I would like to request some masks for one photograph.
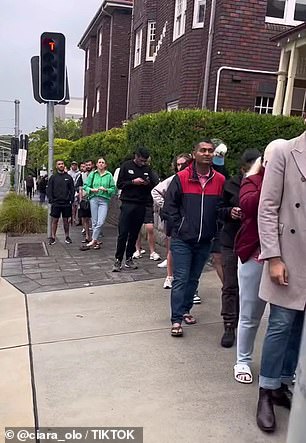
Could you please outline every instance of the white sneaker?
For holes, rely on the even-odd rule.
[[[133,259],[137,259],[142,258],[141,251],[137,250],[136,250],[133,255]]]
[[[162,268],[166,268],[167,266],[167,259],[165,259],[165,260],[157,265],[157,267]]]
[[[154,252],[150,254],[150,260],[152,260],[157,261],[161,259],[161,257],[155,252]]]
[[[141,249],[140,252],[140,254],[144,254],[147,252],[143,249]]]
[[[167,276],[164,283],[163,288],[166,289],[171,289],[172,287],[173,277],[171,276]]]

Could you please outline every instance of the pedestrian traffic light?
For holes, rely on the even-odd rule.
[[[65,54],[65,36],[60,33],[45,32],[41,35],[40,58],[40,96],[42,100],[59,102],[65,98],[66,92],[66,77]]]

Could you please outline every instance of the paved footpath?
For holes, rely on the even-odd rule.
[[[71,289],[83,287],[104,285],[116,283],[139,281],[163,277],[166,271],[157,267],[158,262],[150,261],[148,252],[139,261],[140,269],[132,272],[126,269],[119,273],[112,273],[111,269],[114,262],[117,234],[117,228],[111,225],[105,225],[103,231],[104,235],[101,250],[80,251],[82,235],[81,236],[81,227],[72,227],[71,236],[73,243],[69,245],[65,244],[63,232],[61,228],[55,245],[49,246],[45,235],[30,235],[22,237],[7,237],[7,247],[9,254],[9,258],[2,261],[2,276],[21,291],[28,294],[45,291]],[[33,245],[44,242],[48,256],[43,256],[22,258],[18,257],[14,258],[16,251],[16,245],[25,244]],[[164,259],[165,257],[165,249],[157,246],[157,250]]]
[[[222,331],[220,315],[220,284],[214,271],[204,273],[199,287],[204,302],[193,309],[199,324],[185,328],[184,338],[172,338],[169,333],[169,291],[161,289],[165,270],[158,269],[155,263],[144,258],[139,261],[140,269],[132,273],[125,272],[113,275],[109,272],[115,246],[115,229],[108,225],[104,231],[104,248],[99,251],[79,252],[78,230],[73,231],[73,245],[63,245],[62,240],[52,247],[48,247],[49,256],[44,258],[4,259],[0,284],[0,387],[1,391],[0,414],[0,441],[4,441],[3,432],[5,426],[22,426],[59,427],[144,426],[144,443],[170,443],[183,441],[187,443],[285,443],[288,414],[286,410],[277,407],[278,429],[274,435],[265,435],[258,430],[255,421],[257,385],[241,385],[233,380],[232,369],[235,358],[235,349],[222,349],[219,344]],[[266,324],[265,318],[258,336],[254,358],[254,379],[257,380],[261,344]],[[6,244],[11,255],[15,242],[39,242],[40,236],[22,238],[9,238]]]

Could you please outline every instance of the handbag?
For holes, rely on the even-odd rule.
[[[84,211],[89,211],[90,209],[90,204],[88,196],[87,196],[81,200],[80,203],[80,209]],[[90,187],[92,187],[94,179],[94,174],[93,174],[91,182]]]
[[[90,203],[88,199],[88,198],[81,200],[80,203],[80,209],[82,209],[84,211],[89,211],[90,207]]]

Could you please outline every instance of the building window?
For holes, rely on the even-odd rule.
[[[87,118],[88,114],[88,102],[87,97],[85,97],[84,102],[84,118]]]
[[[193,28],[200,28],[204,27],[205,14],[206,6],[206,0],[194,0],[194,4],[193,23]]]
[[[169,102],[166,105],[167,111],[171,111],[178,110],[179,106],[179,101],[177,100]]]
[[[85,70],[88,70],[89,68],[89,55],[90,51],[88,47],[86,50],[85,57]]]
[[[134,63],[134,67],[136,67],[141,64],[141,59],[142,41],[142,29],[139,29],[135,34],[135,46]]]
[[[274,99],[273,97],[259,96],[257,97],[256,98],[255,105],[254,109],[256,113],[261,114],[272,114],[273,108]]]
[[[98,35],[98,45],[97,52],[99,58],[102,54],[102,28],[100,28]]]
[[[100,89],[99,86],[96,90],[95,107],[95,113],[99,113],[100,109]]]
[[[153,59],[153,55],[155,51],[156,31],[156,22],[154,21],[150,21],[148,22],[147,39],[146,58],[147,61],[152,61]]]
[[[175,40],[180,37],[185,33],[186,12],[187,4],[187,0],[176,0],[175,5],[174,27],[173,30],[173,40]]]
[[[302,22],[306,21],[306,0],[268,0],[267,5],[266,22],[271,23],[281,24],[288,25],[296,25]]]

